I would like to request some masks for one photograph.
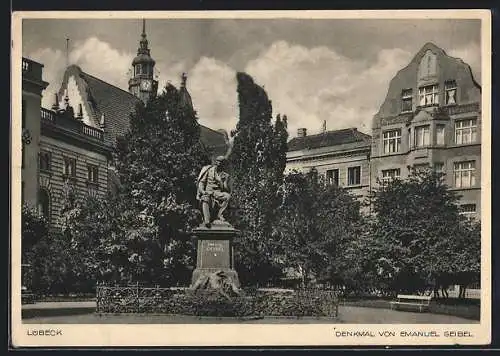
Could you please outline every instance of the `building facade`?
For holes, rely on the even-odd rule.
[[[288,142],[286,173],[294,170],[306,172],[314,168],[325,178],[327,182],[349,190],[353,195],[363,202],[368,195],[371,186],[370,163],[371,137],[354,128],[332,131],[326,131],[319,134],[307,135],[307,128],[299,128],[297,136]]]
[[[480,216],[481,118],[481,89],[474,79],[470,67],[460,59],[448,56],[443,50],[431,43],[427,43],[405,68],[401,69],[391,81],[386,97],[372,123],[372,137],[371,168],[372,182],[380,182],[397,177],[406,178],[412,170],[427,167],[445,174],[444,178],[448,186],[461,196],[460,203],[463,213],[476,217]]]
[[[41,102],[43,90],[50,84],[42,80],[43,65],[34,61],[23,58],[22,63],[22,144],[21,178],[22,176],[21,188],[22,202],[34,207],[38,206],[38,194],[39,190],[38,175],[38,156],[40,148],[40,132],[41,128],[40,117]]]
[[[372,137],[350,129],[331,131],[316,135],[306,136],[306,129],[299,129],[298,136],[288,142],[287,169],[309,170],[314,167],[330,181],[354,192],[355,196],[368,196],[369,191],[386,181],[396,178],[407,178],[413,169],[428,168],[443,173],[446,184],[460,195],[460,205],[462,213],[475,218],[480,218],[481,192],[481,88],[474,79],[470,67],[460,59],[448,56],[442,49],[431,43],[426,43],[405,68],[401,69],[391,81],[384,101],[372,121]]]

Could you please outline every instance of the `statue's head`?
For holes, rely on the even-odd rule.
[[[223,165],[226,160],[226,157],[224,156],[217,156],[215,159],[215,164],[216,166],[220,166]]]

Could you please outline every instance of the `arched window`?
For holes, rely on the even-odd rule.
[[[135,75],[139,75],[142,74],[141,68],[142,69],[140,64],[136,64],[138,65],[135,65]]]
[[[38,196],[38,209],[40,213],[50,221],[50,195],[47,189],[43,188],[40,188]]]

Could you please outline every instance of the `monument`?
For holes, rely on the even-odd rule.
[[[223,289],[229,287],[236,293],[239,288],[239,281],[237,273],[234,268],[233,241],[238,232],[225,218],[223,214],[229,203],[231,192],[228,172],[224,172],[225,156],[218,156],[212,165],[204,166],[201,170],[197,180],[197,199],[200,203],[203,216],[203,221],[200,226],[194,229],[192,235],[197,245],[197,264],[192,276],[191,289],[197,290],[202,289]]]

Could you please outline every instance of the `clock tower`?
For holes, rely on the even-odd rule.
[[[132,70],[133,76],[129,80],[129,92],[142,100],[144,104],[147,104],[148,100],[156,95],[158,86],[158,81],[154,80],[154,70],[155,62],[150,55],[150,50],[148,47],[148,41],[146,37],[145,25],[145,21],[143,18],[143,25],[140,43],[137,53],[137,55],[132,62]]]

